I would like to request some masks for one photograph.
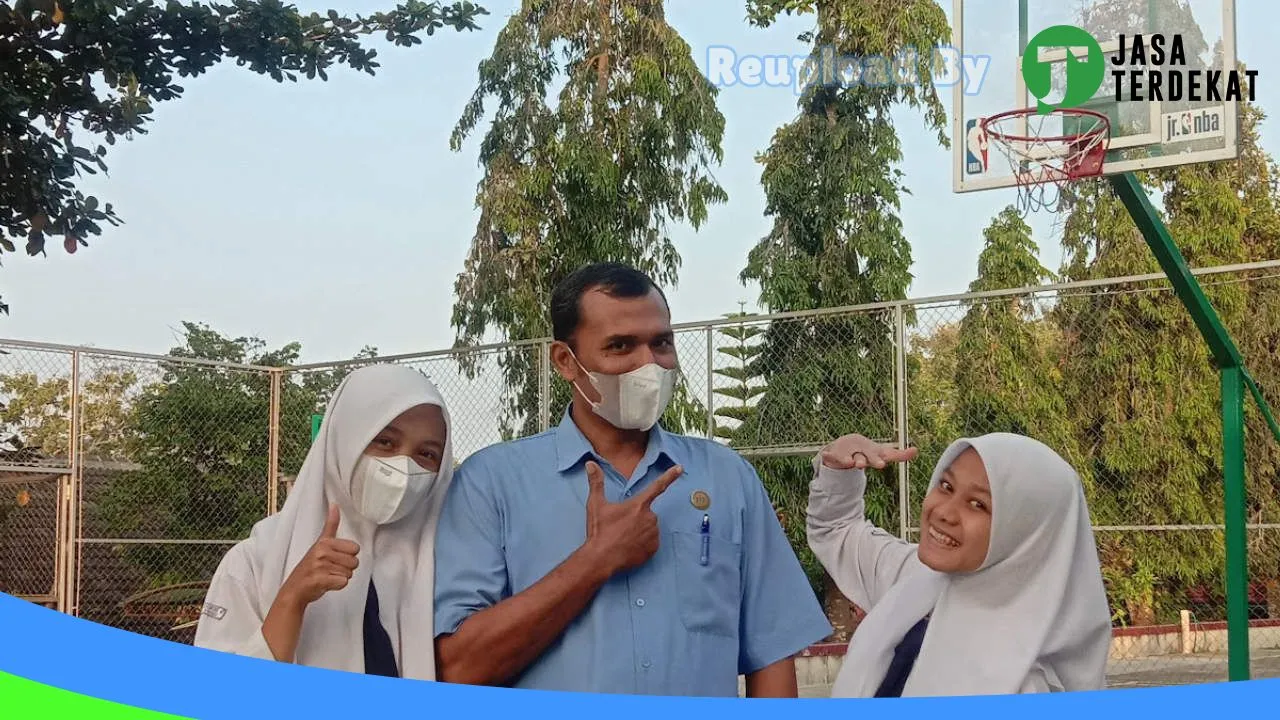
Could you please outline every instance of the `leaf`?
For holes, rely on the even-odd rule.
[[[186,89],[175,78],[197,77],[221,62],[272,78],[296,80],[304,72],[327,80],[336,67],[373,75],[378,68],[368,35],[399,27],[414,45],[441,11],[437,3],[413,1],[383,16],[382,26],[342,16],[337,10],[301,13],[294,6],[266,0],[247,0],[215,5],[183,3],[176,0],[96,3],[85,0],[18,0],[0,4],[0,18],[8,62],[0,57],[0,73],[5,79],[5,114],[18,123],[8,135],[16,146],[9,148],[25,160],[22,174],[0,185],[0,236],[25,237],[29,254],[44,253],[44,237],[31,231],[73,234],[78,248],[87,236],[101,235],[101,219],[119,225],[108,204],[106,218],[99,216],[95,199],[81,200],[76,193],[84,177],[108,172],[106,147],[145,135],[159,104],[182,97]],[[76,216],[73,227],[50,227],[42,213]],[[480,8],[451,17],[450,24],[462,31]],[[96,72],[104,82],[87,82]]]

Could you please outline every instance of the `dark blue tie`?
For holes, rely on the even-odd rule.
[[[399,677],[392,642],[380,620],[378,596],[372,578],[369,585],[363,625],[365,674]]]
[[[929,620],[927,616],[915,624],[905,635],[902,640],[896,647],[886,675],[873,697],[900,697],[918,656]]]

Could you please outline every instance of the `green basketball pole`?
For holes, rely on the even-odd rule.
[[[1209,347],[1221,378],[1226,568],[1226,590],[1228,633],[1228,679],[1232,681],[1250,679],[1248,607],[1248,570],[1246,521],[1244,391],[1248,387],[1276,438],[1280,442],[1280,430],[1260,390],[1245,369],[1240,353],[1209,301],[1133,172],[1109,177],[1113,189],[1126,207]]]
[[[320,428],[322,423],[323,415],[319,414],[313,414],[311,417],[311,442],[314,442],[319,433]]]

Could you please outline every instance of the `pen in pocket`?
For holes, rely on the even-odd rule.
[[[710,532],[710,520],[708,514],[704,514],[701,526],[701,547],[700,564],[707,565],[709,560]]]

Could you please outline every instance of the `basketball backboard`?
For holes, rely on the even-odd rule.
[[[986,68],[979,84],[971,78],[953,85],[952,124],[954,191],[965,192],[1017,186],[1018,160],[1008,158],[983,130],[983,120],[1011,110],[1033,110],[1005,119],[1002,128],[1019,136],[1064,136],[1087,130],[1081,122],[1102,123],[1085,114],[1039,113],[1040,102],[1099,113],[1108,117],[1110,126],[1102,175],[1236,158],[1239,93],[1246,97],[1253,79],[1237,72],[1234,0],[953,0],[953,44],[970,68]],[[1102,50],[1102,82],[1096,93],[1082,103],[1067,104],[1068,63],[1093,63],[1083,71],[1072,67],[1072,85],[1098,73],[1096,48],[1083,44],[1035,40],[1044,29],[1066,25],[1086,31]],[[1041,69],[1048,69],[1050,90],[1040,99],[1028,89],[1022,66],[1029,42]],[[1049,144],[1039,152],[1067,154],[1067,143]],[[1139,40],[1145,53],[1134,57]],[[1123,64],[1114,64],[1113,57],[1123,57]]]

